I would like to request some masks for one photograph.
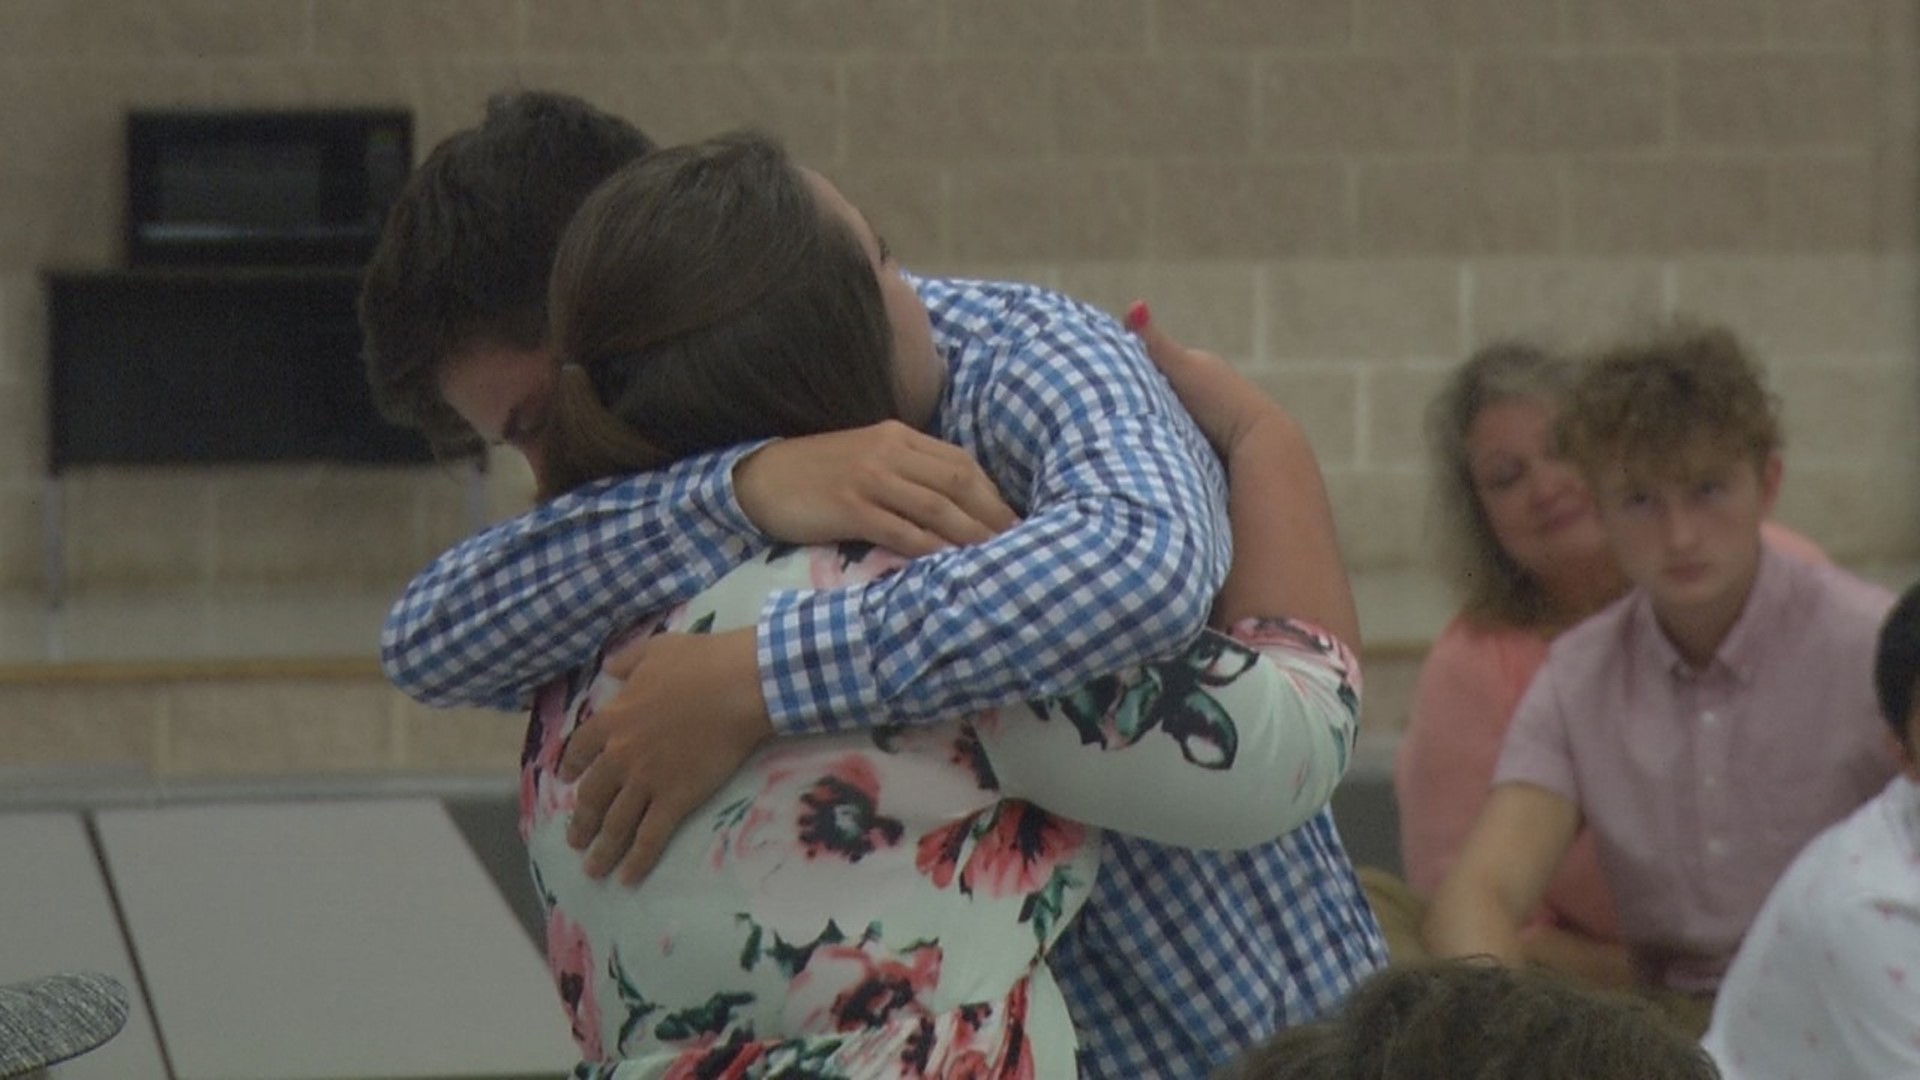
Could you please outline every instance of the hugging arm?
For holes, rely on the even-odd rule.
[[[1024,521],[984,544],[934,553],[884,579],[851,588],[782,594],[770,599],[757,629],[695,639],[673,634],[651,639],[626,659],[624,691],[574,734],[563,769],[581,780],[572,841],[591,846],[589,869],[639,880],[684,815],[706,798],[761,737],[922,722],[1063,692],[1102,675],[1182,648],[1199,631],[1231,558],[1218,462],[1135,344],[1117,324],[1063,304],[1027,314],[1015,339],[991,342],[976,363],[958,365],[947,396],[960,414],[953,422],[998,482],[1030,513]],[[664,769],[668,743],[705,747],[702,769]],[[738,661],[748,644],[757,649],[758,702],[732,694],[753,672]],[[961,295],[936,297],[959,307],[975,299],[964,284],[940,283]]]
[[[1011,709],[996,723],[982,724],[981,739],[1004,788],[1063,815],[1172,844],[1200,848],[1241,848],[1275,839],[1323,807],[1348,765],[1360,707],[1359,669],[1350,647],[1359,637],[1351,593],[1334,538],[1331,511],[1312,449],[1284,410],[1214,354],[1184,348],[1148,325],[1140,329],[1150,354],[1226,462],[1234,551],[1233,564],[1214,606],[1214,622],[1233,636],[1212,629],[1170,659],[1099,679],[1063,698],[1035,703],[1039,721]]]
[[[1018,525],[983,544],[936,553],[885,579],[856,588],[776,597],[764,612],[757,641],[761,683],[774,731],[790,734],[837,731],[886,723],[915,723],[1066,691],[1095,677],[1179,649],[1199,631],[1231,558],[1217,463],[1167,394],[1139,349],[1112,321],[1054,312],[1033,320],[990,361],[957,370],[948,395],[985,466],[1028,515]]]
[[[1324,808],[1349,759],[1358,715],[1357,667],[1340,640],[1304,624],[1274,619],[1247,619],[1229,635],[1210,629],[1175,657],[1098,680],[1069,695],[1003,711],[976,724],[979,740],[1002,790],[1064,817],[1176,846],[1215,850],[1243,849],[1276,839]]]
[[[440,557],[408,586],[386,620],[382,636],[382,665],[397,687],[425,704],[521,708],[534,688],[572,667],[639,615],[684,601],[770,537],[800,543],[857,537],[912,555],[979,541],[1011,524],[1013,517],[991,482],[966,452],[892,421],[861,429],[740,447],[691,457],[648,473],[587,486],[471,538]]]

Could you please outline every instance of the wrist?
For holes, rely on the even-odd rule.
[[[756,629],[749,627],[719,635],[726,645],[724,685],[729,691],[725,714],[735,719],[734,734],[737,744],[750,750],[774,734],[767,702],[761,685]]]

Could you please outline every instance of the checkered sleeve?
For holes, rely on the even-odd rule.
[[[573,667],[635,618],[686,599],[744,559],[761,538],[733,496],[732,467],[761,443],[696,456],[652,472],[591,484],[475,536],[448,551],[411,582],[386,619],[381,638],[382,663],[388,677],[407,695],[433,706],[475,705],[503,709],[524,708],[534,688]]]
[[[1220,464],[1134,340],[1112,320],[1066,299],[1036,291],[978,350],[987,357],[958,364],[948,399],[969,414],[970,447],[1026,517],[1021,524],[989,542],[916,560],[897,574],[861,587],[774,596],[763,611],[758,644],[762,686],[776,730],[789,733],[831,731],[890,722],[922,722],[1011,701],[1058,694],[1103,673],[1176,651],[1200,630],[1231,559]]]

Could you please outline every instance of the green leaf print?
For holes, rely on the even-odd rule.
[[[831,919],[818,937],[811,942],[797,945],[788,943],[776,933],[770,933],[748,914],[740,913],[735,917],[749,926],[749,934],[741,955],[741,969],[750,972],[764,962],[771,962],[785,978],[792,979],[805,969],[815,949],[822,945],[836,945],[846,941],[846,935]],[[773,939],[771,945],[766,944],[769,936]]]
[[[647,1000],[625,967],[616,948],[609,959],[609,973],[615,981],[621,1004],[626,1007],[627,1015],[621,1026],[618,1038],[619,1051],[624,1054],[633,1052],[634,1040],[643,1034],[643,1026],[646,1019],[658,1010],[660,1006]]]
[[[670,1014],[655,1027],[655,1036],[662,1041],[675,1042],[707,1035],[717,1035],[723,1032],[732,1024],[734,1011],[741,1006],[755,1002],[755,995],[747,992],[729,992],[721,991],[714,994],[703,1004]]]
[[[1053,929],[1063,916],[1065,891],[1079,884],[1077,877],[1064,865],[1055,868],[1047,884],[1037,891],[1028,895],[1023,902],[1018,921],[1031,923],[1037,941],[1044,946],[1051,938]]]

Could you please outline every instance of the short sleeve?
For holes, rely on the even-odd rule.
[[[1493,778],[1493,784],[1528,783],[1579,804],[1579,794],[1567,726],[1568,721],[1559,672],[1551,657],[1536,675],[1520,699],[1503,744]]]

